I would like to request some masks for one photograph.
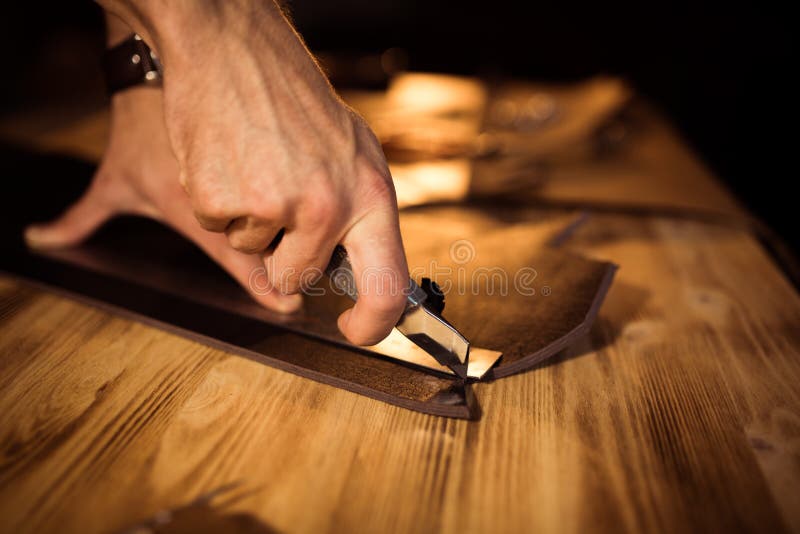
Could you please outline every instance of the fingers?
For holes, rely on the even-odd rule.
[[[252,217],[239,217],[230,223],[226,229],[225,233],[231,246],[238,251],[248,254],[255,254],[265,251],[281,229],[280,224]]]
[[[77,244],[87,238],[116,212],[116,204],[113,200],[113,191],[100,180],[95,179],[86,194],[55,220],[47,223],[31,225],[25,231],[25,239],[29,246],[36,248],[43,248],[66,247]]]
[[[196,191],[190,192],[195,218],[202,228],[212,232],[224,232],[232,221],[242,215],[234,209],[237,203],[235,199],[230,198],[230,193],[223,191],[219,191],[212,187],[207,186],[202,188],[198,187]]]
[[[315,232],[289,231],[282,238],[275,250],[264,255],[264,262],[270,283],[283,294],[294,294],[310,286],[322,276],[330,260],[336,243],[334,238],[327,237],[325,233]]]
[[[196,220],[203,229],[212,232],[221,233],[225,231],[233,218],[233,215],[216,215],[216,212],[196,210],[195,215]]]
[[[264,258],[268,275],[273,286],[286,294],[294,294],[311,285],[321,277],[330,260],[334,249],[341,235],[345,213],[337,207],[338,202],[331,193],[320,186],[298,211],[295,228],[287,228],[274,250],[267,251]]]
[[[188,199],[184,199],[185,206],[173,206],[170,212],[166,214],[166,221],[177,230],[195,243],[230,274],[240,285],[246,289],[255,300],[265,307],[281,313],[290,313],[298,310],[302,305],[302,297],[298,295],[284,295],[274,289],[267,278],[260,256],[244,254],[233,249],[224,234],[212,233],[198,226],[192,214]]]
[[[226,190],[218,185],[208,185],[213,181],[207,178],[202,178],[199,185],[187,189],[196,220],[205,231],[225,233],[232,248],[246,254],[262,253],[270,244],[286,222],[284,212],[280,203],[273,201],[259,204],[254,208],[250,208],[251,200],[237,197],[230,189]]]
[[[282,294],[272,286],[259,253],[267,248],[280,230],[281,212],[272,210],[273,206],[262,206],[248,214],[247,203],[234,194],[235,189],[223,181],[218,182],[200,174],[191,184],[182,179],[181,185],[189,195],[181,198],[180,206],[172,205],[163,211],[167,222],[199,246],[222,267],[263,306],[282,313],[290,313],[302,307],[302,296]]]
[[[370,212],[354,225],[343,240],[343,244],[348,251],[354,274],[359,295],[353,308],[344,312],[338,319],[339,328],[350,341],[359,345],[371,345],[377,343],[387,336],[399,319],[405,307],[409,277],[407,265],[400,234],[397,213],[391,206]]]

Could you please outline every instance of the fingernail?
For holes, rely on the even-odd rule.
[[[276,309],[281,313],[291,313],[297,311],[302,307],[303,301],[301,294],[295,294],[293,295],[281,295],[280,298],[276,299]]]

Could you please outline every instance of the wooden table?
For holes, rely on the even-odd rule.
[[[402,532],[771,531],[800,530],[800,297],[752,234],[733,226],[648,214],[595,213],[562,245],[574,251],[619,263],[621,268],[591,335],[560,357],[528,373],[474,387],[484,411],[479,423],[422,415],[288,374],[0,277],[0,530],[4,532],[105,532],[128,528],[154,517],[175,519],[165,528],[225,527],[244,532]],[[670,132],[674,158],[691,163],[696,188],[708,192],[701,201],[731,211],[732,202],[708,172]]]

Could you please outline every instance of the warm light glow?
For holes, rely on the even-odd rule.
[[[424,73],[406,73],[394,78],[388,89],[387,99],[390,107],[408,112],[433,114],[457,111],[477,112],[483,109],[487,98],[486,89],[480,81],[470,78]]]
[[[392,164],[390,168],[394,181],[399,207],[403,207],[428,203],[463,200],[467,197],[469,190],[471,167],[468,160],[458,160],[433,161],[414,163]]]

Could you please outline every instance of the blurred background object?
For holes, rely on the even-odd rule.
[[[513,77],[548,82],[571,82],[602,74],[618,75],[667,114],[701,156],[751,210],[767,222],[797,249],[800,245],[794,219],[794,198],[784,190],[791,188],[797,104],[790,73],[796,63],[794,23],[787,4],[668,2],[559,3],[547,2],[448,2],[440,0],[344,0],[340,1],[294,0],[287,7],[296,24],[339,88],[370,89],[385,87],[393,75],[406,70],[476,75],[489,80]],[[0,106],[6,127],[51,128],[54,114],[68,121],[104,104],[103,87],[98,65],[103,44],[101,11],[89,0],[69,2],[10,3],[5,9],[0,36],[5,51]],[[500,99],[488,110],[490,124],[532,131],[558,116],[558,106],[543,93],[521,105],[509,106]],[[482,98],[479,90],[463,89],[465,98]],[[604,135],[613,140],[616,131],[612,128]],[[25,122],[14,122],[13,118],[25,115]],[[491,144],[476,149],[480,152],[493,148]]]

